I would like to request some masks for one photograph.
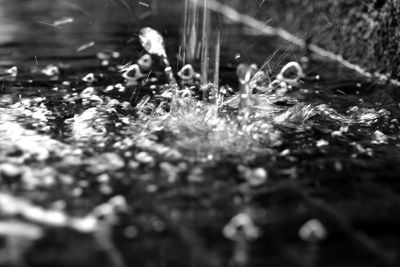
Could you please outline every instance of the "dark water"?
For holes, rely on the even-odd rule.
[[[301,87],[284,96],[258,97],[260,109],[248,134],[243,134],[232,117],[219,121],[222,129],[218,130],[204,119],[210,110],[206,105],[194,110],[195,102],[182,104],[182,110],[171,115],[146,113],[133,108],[149,88],[127,85],[116,68],[145,54],[136,37],[140,28],[151,25],[165,36],[167,51],[175,71],[182,65],[177,58],[181,42],[183,1],[154,1],[140,3],[135,1],[23,1],[1,0],[0,5],[0,56],[2,79],[0,110],[0,193],[0,266],[306,266],[396,266],[399,262],[400,218],[397,214],[399,201],[399,94],[396,88],[367,80],[332,63],[312,55]],[[288,61],[299,61],[307,53],[274,38],[261,36],[240,25],[231,24],[225,18],[213,18],[222,31],[221,84],[237,89],[235,69],[240,62],[262,64],[269,58],[275,75]],[[73,218],[83,218],[96,217],[98,227],[92,231],[84,231],[72,223]],[[57,216],[47,213],[53,209],[71,217],[67,223],[51,223]],[[322,224],[308,223],[315,232],[300,235],[298,230],[313,218]],[[47,75],[42,71],[50,65],[58,66],[59,75]],[[21,222],[25,230],[12,234],[6,228]],[[81,92],[88,87],[93,87],[95,97],[87,98]],[[115,196],[122,196],[126,203],[109,204]],[[156,69],[157,87],[164,80],[163,75]],[[14,77],[6,71],[16,65],[19,73]],[[81,80],[92,72],[96,80],[89,82]],[[74,21],[54,27],[63,17]],[[41,215],[35,217],[32,207],[41,207]],[[4,205],[16,206],[19,212],[6,210]],[[17,197],[9,203],[3,198],[10,195]],[[116,87],[108,93],[107,86]],[[25,199],[29,205],[18,203]],[[91,228],[86,220],[82,225]]]

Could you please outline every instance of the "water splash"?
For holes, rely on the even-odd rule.
[[[177,83],[173,73],[171,65],[168,59],[165,47],[164,39],[161,34],[157,31],[149,27],[145,27],[140,30],[139,37],[141,43],[144,49],[150,54],[158,56],[161,58],[165,68],[165,73],[170,83],[171,87],[177,87]]]

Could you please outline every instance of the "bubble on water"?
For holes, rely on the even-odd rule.
[[[10,76],[14,77],[17,77],[18,75],[18,70],[17,66],[14,66],[6,70],[6,74],[7,72]]]
[[[324,226],[319,220],[315,219],[312,219],[308,221],[299,229],[299,237],[303,240],[312,243],[321,241],[327,238],[328,233]]]
[[[128,83],[129,84],[133,85],[137,85],[138,84],[138,80],[146,76],[142,73],[142,72],[138,64],[133,64],[125,67],[120,70],[121,73],[123,78],[127,79]]]
[[[153,62],[153,61],[150,54],[146,54],[144,55],[138,59],[137,63],[141,70],[145,72],[147,72],[151,69]]]
[[[289,62],[282,68],[280,72],[277,76],[277,80],[283,81],[291,85],[298,85],[298,83],[300,79],[305,77],[305,75],[302,68],[299,63],[295,62]]]
[[[96,81],[95,75],[92,73],[90,73],[88,74],[82,78],[82,81],[89,83],[92,83]]]
[[[189,64],[188,64],[184,66],[183,66],[181,70],[178,72],[178,76],[183,80],[186,81],[190,81],[194,78],[195,74],[195,72],[193,66]]]
[[[52,64],[45,67],[45,68],[41,70],[41,73],[47,76],[51,77],[58,76],[60,73],[59,67],[55,65]]]
[[[85,88],[80,94],[80,97],[85,98],[89,98],[91,96],[95,94],[95,91],[94,87],[89,87]]]
[[[223,229],[223,235],[230,240],[239,242],[245,240],[249,241],[253,241],[259,238],[261,234],[260,231],[253,221],[249,214],[245,213],[239,213],[233,217],[230,221]]]

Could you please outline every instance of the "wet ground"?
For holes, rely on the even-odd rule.
[[[232,88],[232,96],[237,90],[236,66],[242,62],[261,65],[268,59],[275,76],[288,61],[308,61],[301,84],[289,92],[254,95],[255,108],[247,127],[240,126],[236,119],[237,106],[233,103],[217,112],[214,106],[195,100],[182,99],[176,109],[170,112],[158,106],[148,83],[159,87],[166,82],[160,64],[146,77],[146,85],[128,83],[120,74],[118,67],[137,60],[144,52],[137,35],[142,26],[150,26],[159,30],[165,38],[168,55],[175,71],[183,65],[179,60],[183,15],[183,3],[120,1],[26,1],[17,4],[11,0],[1,0],[0,59],[1,71],[0,128],[0,266],[344,266],[398,266],[400,238],[398,208],[400,201],[398,175],[400,166],[399,137],[399,93],[397,88],[365,79],[330,62],[274,38],[262,36],[256,32],[222,18],[214,18],[222,31],[221,84]],[[153,96],[147,105],[137,105],[146,94]],[[194,62],[195,69],[199,70],[199,62]]]

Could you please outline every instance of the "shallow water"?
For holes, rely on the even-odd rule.
[[[149,89],[145,87],[127,86],[116,67],[136,60],[144,53],[136,35],[141,27],[150,26],[160,30],[166,39],[167,50],[173,69],[177,71],[183,4],[179,1],[151,1],[150,7],[135,1],[42,1],[26,1],[17,4],[10,0],[1,0],[0,37],[2,84],[0,103],[0,206],[1,264],[12,266],[347,266],[397,266],[399,240],[397,208],[399,201],[397,176],[399,169],[399,94],[396,88],[367,80],[330,62],[312,55],[303,84],[295,90],[284,95],[257,95],[254,114],[248,127],[243,129],[235,121],[235,104],[218,113],[212,107],[190,100],[182,100],[177,111],[170,113],[157,109],[153,102],[138,111],[135,106]],[[222,29],[221,85],[229,85],[237,91],[236,66],[241,62],[263,64],[269,57],[275,75],[289,61],[301,59],[304,52],[274,38],[258,35],[246,28],[215,17]],[[326,237],[311,223],[318,233],[304,234],[304,223],[318,218],[326,232]],[[22,222],[25,230],[13,235],[6,231],[15,221]],[[154,72],[156,86],[165,81],[159,65]],[[19,72],[14,76],[6,71],[16,65]],[[57,66],[60,74],[51,73],[50,64]],[[126,201],[114,200],[114,196],[122,196]],[[94,81],[87,76],[94,73]],[[199,61],[193,65],[199,70]]]

